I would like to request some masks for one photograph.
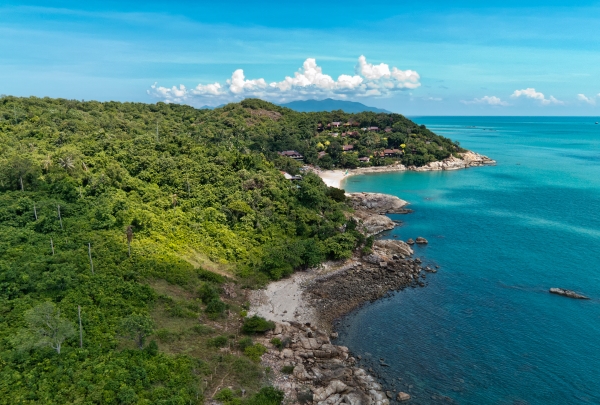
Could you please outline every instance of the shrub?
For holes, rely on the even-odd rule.
[[[262,345],[257,343],[251,346],[246,347],[244,350],[244,354],[248,357],[253,361],[257,363],[260,362],[261,356],[268,350]]]
[[[267,331],[276,328],[274,323],[256,315],[249,318],[245,318],[242,328],[243,332],[248,334],[257,333],[263,333]]]
[[[283,342],[278,338],[275,338],[271,339],[270,343],[277,348],[281,350],[283,347]]]
[[[212,301],[220,298],[218,290],[212,285],[208,283],[203,283],[201,287],[199,288],[198,293],[199,298],[203,301],[203,303],[207,304]]]
[[[219,316],[223,314],[227,307],[227,306],[224,302],[217,298],[210,301],[206,307],[205,311],[209,318],[211,319],[215,319],[219,317]]]
[[[243,351],[248,347],[252,346],[253,345],[253,341],[252,340],[250,337],[245,337],[241,339],[240,339],[238,343],[239,348]]]
[[[290,365],[285,365],[287,366],[282,367],[281,372],[287,374],[292,374],[294,369],[294,366]]]
[[[217,336],[217,337],[209,339],[207,342],[208,346],[217,348],[224,347],[228,344],[228,338],[225,336]]]
[[[231,401],[234,397],[233,392],[232,390],[228,388],[224,388],[219,391],[214,397],[214,399],[219,400],[217,401],[227,402]]]
[[[176,340],[179,340],[179,336],[178,334],[167,329],[158,329],[154,334],[159,341],[164,343],[169,342]]]
[[[346,199],[345,195],[345,191],[342,189],[337,188],[333,187],[329,187],[327,191],[327,195],[332,199],[335,201],[340,202],[344,202]]]
[[[214,331],[212,328],[211,328],[205,325],[199,324],[201,325],[195,325],[192,329],[196,334],[201,335],[209,335],[215,332]]]
[[[280,390],[273,387],[263,387],[259,392],[252,397],[247,400],[245,405],[280,405],[284,398],[284,393]]]

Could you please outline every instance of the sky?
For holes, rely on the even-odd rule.
[[[407,115],[600,115],[600,1],[507,0],[503,1],[356,1],[213,1],[147,0],[142,2],[104,0],[72,1],[0,1],[0,94],[108,101],[168,102],[214,106],[254,96],[279,103],[295,100],[331,98],[356,101]]]

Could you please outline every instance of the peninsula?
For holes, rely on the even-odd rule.
[[[386,403],[389,399],[375,380],[357,365],[348,351],[331,343],[331,320],[362,303],[404,286],[421,286],[428,270],[411,257],[412,248],[402,241],[375,241],[374,235],[395,225],[383,212],[406,212],[405,201],[381,195],[346,196],[343,190],[323,184],[324,170],[365,171],[450,169],[482,164],[486,160],[398,114],[366,112],[351,115],[341,112],[301,113],[253,98],[208,111],[182,105],[105,102],[2,96],[0,100],[0,285],[0,336],[2,396],[7,402],[92,403],[174,402],[199,404],[212,399],[228,404],[280,404],[284,390],[290,398],[313,398],[316,403],[343,397],[351,403]],[[44,318],[61,327],[53,331],[46,330]],[[279,384],[290,379],[286,370],[296,377],[298,385]]]

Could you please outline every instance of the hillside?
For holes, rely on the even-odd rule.
[[[268,384],[269,373],[258,364],[262,347],[252,342],[252,332],[270,327],[257,320],[245,319],[246,290],[327,260],[350,257],[353,250],[364,247],[365,239],[344,215],[349,209],[340,190],[327,188],[317,176],[305,173],[300,181],[286,180],[279,169],[298,174],[301,164],[276,152],[294,148],[305,155],[305,162],[349,166],[361,154],[405,142],[401,159],[427,161],[460,148],[397,114],[300,113],[256,99],[213,110],[198,110],[187,106],[162,104],[80,102],[72,100],[4,97],[0,101],[0,354],[0,403],[25,403],[180,404],[199,403],[216,395],[229,404],[278,404],[279,393],[261,387]],[[339,122],[390,127],[389,135],[366,131],[343,142],[356,145],[357,152],[344,153],[327,122]],[[54,332],[41,336],[36,324],[53,318]],[[391,158],[379,158],[378,165]],[[319,150],[328,156],[319,158]],[[221,390],[231,385],[231,392]]]
[[[384,113],[389,113],[389,111],[375,107],[367,106],[362,103],[328,98],[323,100],[305,100],[289,102],[290,103],[279,104],[282,106],[300,112],[310,112],[333,111],[340,110],[349,113],[371,112]]]

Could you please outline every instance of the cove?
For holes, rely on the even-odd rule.
[[[428,264],[441,266],[438,273],[426,276],[427,287],[400,291],[385,299],[365,305],[340,320],[336,327],[341,336],[336,343],[348,346],[353,353],[362,357],[361,364],[374,369],[386,389],[409,392],[414,404],[458,403],[463,404],[600,404],[600,184],[600,125],[594,125],[598,118],[580,117],[412,117],[438,134],[460,141],[462,146],[496,160],[497,166],[446,172],[405,172],[355,176],[345,180],[344,187],[348,192],[366,191],[392,194],[411,202],[412,214],[393,216],[404,224],[382,236],[405,240],[422,236],[429,240],[428,246],[415,246],[415,255]],[[547,293],[552,286],[572,289],[591,297],[589,301],[575,300]]]

